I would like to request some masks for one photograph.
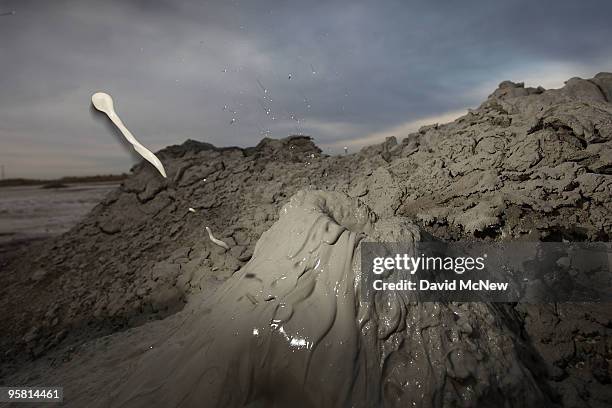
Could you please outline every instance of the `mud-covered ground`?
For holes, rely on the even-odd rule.
[[[193,140],[158,152],[169,176],[165,181],[146,162],[135,167],[132,175],[90,212],[83,221],[62,236],[40,243],[1,261],[0,285],[2,384],[48,383],[51,378],[72,378],[75,360],[87,367],[96,367],[96,357],[104,355],[102,343],[115,344],[115,360],[134,358],[129,346],[121,347],[121,339],[152,330],[150,320],[174,321],[191,299],[231,276],[250,259],[257,239],[276,221],[280,207],[299,189],[335,190],[360,199],[379,217],[404,217],[436,237],[447,240],[610,241],[612,222],[612,74],[603,73],[590,80],[571,78],[563,89],[547,91],[505,81],[480,107],[451,123],[427,126],[397,142],[394,138],[346,156],[324,156],[309,138],[298,136],[280,140],[264,139],[254,148],[219,148]],[[612,306],[605,304],[556,304],[536,306],[514,305],[522,338],[538,353],[540,371],[532,374],[550,388],[556,402],[567,407],[603,407],[612,405]],[[227,252],[209,240],[205,226],[231,247]]]

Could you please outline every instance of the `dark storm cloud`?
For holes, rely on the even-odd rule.
[[[0,162],[5,164],[9,176],[52,176],[126,171],[132,157],[98,117],[91,114],[88,99],[96,90],[105,90],[114,96],[117,110],[134,134],[146,145],[156,149],[192,138],[220,145],[255,145],[263,135],[282,137],[292,133],[309,133],[323,146],[355,145],[391,134],[402,135],[425,121],[446,120],[477,104],[503,79],[524,80],[533,85],[558,86],[572,75],[588,76],[610,68],[612,50],[609,2],[530,1],[510,2],[480,1],[364,2],[204,1],[49,1],[0,2]]]

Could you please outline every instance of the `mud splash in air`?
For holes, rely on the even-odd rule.
[[[206,226],[206,230],[208,234],[210,240],[214,243],[220,247],[224,248],[224,249],[228,250],[230,249],[228,245],[225,242],[214,237],[210,228]]]
[[[102,92],[98,92],[92,95],[92,103],[96,109],[106,114],[113,123],[121,132],[126,139],[142,157],[154,165],[161,175],[166,179],[167,176],[163,165],[156,155],[141,144],[132,134],[123,123],[122,121],[115,111],[113,101],[110,95]]]
[[[121,407],[395,407],[490,406],[496,401],[509,406],[528,406],[549,401],[539,385],[540,374],[529,369],[529,346],[515,331],[511,311],[483,304],[420,304],[395,292],[391,294],[360,292],[359,243],[365,240],[414,242],[419,239],[418,230],[400,218],[378,220],[366,206],[339,193],[316,191],[300,191],[282,208],[279,219],[258,241],[251,261],[226,282],[214,298],[204,302],[200,314],[196,313],[162,345],[152,350],[104,406]],[[204,312],[206,306],[214,308],[209,315]]]

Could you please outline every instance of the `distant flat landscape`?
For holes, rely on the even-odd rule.
[[[0,189],[0,247],[19,242],[42,238],[63,233],[73,226],[89,211],[111,190],[120,183],[116,182],[107,182],[64,184],[62,188],[44,188],[40,185],[31,185],[7,187]]]
[[[17,178],[0,179],[0,188],[3,187],[30,186],[41,185],[51,187],[61,187],[67,184],[99,183],[110,183],[114,182],[117,183],[125,179],[128,176],[125,174],[121,174],[117,175],[106,175],[84,176],[78,177],[74,176],[70,177],[64,177],[57,179],[39,179]]]

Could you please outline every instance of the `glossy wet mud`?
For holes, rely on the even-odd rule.
[[[485,398],[513,401],[515,406],[547,401],[534,375],[522,361],[527,345],[514,345],[521,340],[512,332],[512,315],[505,316],[508,326],[498,326],[501,312],[482,304],[447,305],[419,304],[397,293],[372,293],[360,297],[359,244],[362,240],[399,240],[413,242],[419,239],[418,229],[398,217],[378,221],[366,206],[340,193],[317,191],[300,191],[282,208],[279,219],[259,240],[252,259],[221,288],[213,300],[203,300],[203,307],[213,307],[212,314],[197,314],[164,343],[149,354],[107,405],[116,407],[183,406],[240,407],[244,406],[353,407],[392,407],[415,406],[429,407],[451,404],[471,404]]]

